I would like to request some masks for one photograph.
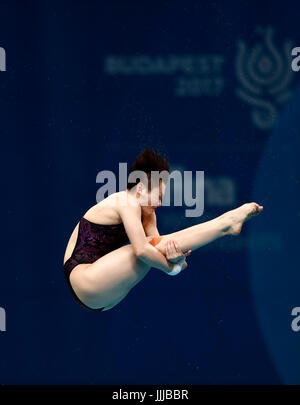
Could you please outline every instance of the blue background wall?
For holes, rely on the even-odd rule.
[[[299,132],[300,72],[291,71],[290,47],[300,46],[299,25],[300,2],[294,1],[113,1],[11,1],[0,1],[0,44],[6,51],[7,72],[0,72],[1,161],[2,187],[0,306],[6,310],[6,332],[0,332],[0,384],[43,384],[296,384],[300,383],[299,348],[300,333],[292,329],[292,308],[300,306],[298,250],[299,232]],[[116,308],[100,314],[87,311],[74,301],[64,280],[62,262],[68,238],[79,219],[96,201],[96,174],[103,169],[117,172],[119,162],[131,163],[145,145],[165,151],[174,170],[203,170],[205,174],[205,212],[200,218],[185,218],[185,207],[162,207],[157,212],[160,234],[169,233],[208,220],[248,201],[257,201],[265,207],[262,215],[245,224],[240,236],[220,239],[192,253],[187,270],[175,278],[153,269]]]

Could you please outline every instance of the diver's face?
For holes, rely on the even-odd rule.
[[[148,213],[149,214],[155,211],[157,207],[161,206],[162,204],[162,200],[165,190],[166,186],[160,179],[159,186],[160,187],[152,187],[151,192],[147,192],[145,196],[145,204],[146,205],[142,206],[143,211]]]

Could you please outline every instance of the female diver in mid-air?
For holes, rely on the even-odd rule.
[[[67,245],[64,257],[64,273],[68,284],[75,299],[83,306],[92,310],[101,311],[110,309],[119,303],[139,281],[143,279],[152,267],[172,275],[188,267],[185,258],[192,251],[225,235],[238,235],[241,231],[243,223],[263,210],[263,206],[253,202],[244,204],[213,219],[166,235],[160,235],[158,231],[155,211],[157,207],[161,205],[167,182],[160,180],[157,186],[151,184],[151,171],[165,171],[169,173],[170,167],[166,158],[153,149],[145,148],[130,167],[129,173],[138,170],[145,172],[149,180],[147,186],[139,179],[134,183],[128,183],[126,190],[111,194],[89,209],[80,220],[74,229]],[[126,197],[126,204],[118,204],[119,197]]]

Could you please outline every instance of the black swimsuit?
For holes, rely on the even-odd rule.
[[[68,284],[74,297],[79,304],[91,310],[101,311],[105,308],[94,309],[87,306],[78,298],[71,285],[69,278],[71,272],[76,265],[83,263],[93,263],[99,258],[123,245],[129,241],[123,223],[111,225],[99,224],[93,223],[82,217],[79,223],[78,235],[75,247],[71,256],[64,264],[64,273]]]

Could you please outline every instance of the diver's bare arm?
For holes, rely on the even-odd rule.
[[[133,200],[132,203],[125,206],[119,207],[119,212],[121,217],[129,240],[133,248],[134,252],[138,258],[150,266],[157,268],[165,272],[169,272],[173,270],[174,264],[169,262],[163,254],[157,249],[149,243],[145,234],[141,221],[141,208],[139,205],[135,205]]]

